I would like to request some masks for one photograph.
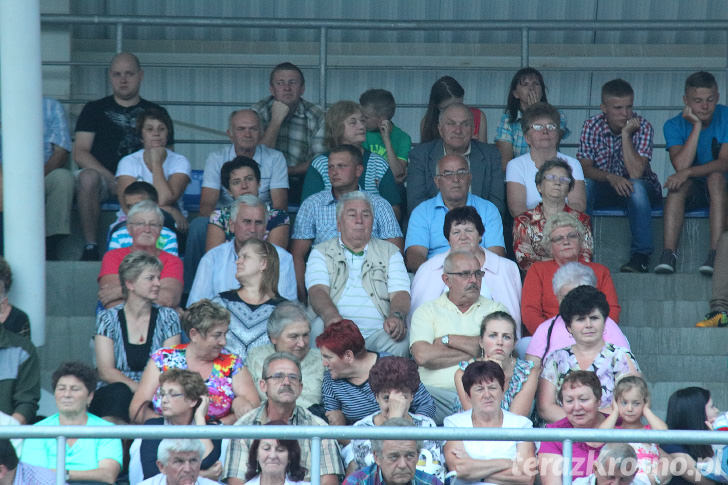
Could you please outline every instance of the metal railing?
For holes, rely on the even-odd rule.
[[[573,442],[603,442],[679,444],[715,444],[728,445],[728,433],[712,431],[649,430],[547,429],[484,428],[443,428],[398,427],[308,426],[140,426],[127,425],[123,426],[8,426],[0,427],[0,438],[55,438],[57,442],[57,484],[65,484],[65,451],[67,438],[144,438],[149,439],[184,438],[233,439],[237,438],[256,439],[274,438],[279,439],[311,439],[311,485],[320,485],[321,439],[378,439],[397,440],[406,439],[421,440],[534,441],[562,441],[564,461],[562,479],[563,485],[571,485]]]

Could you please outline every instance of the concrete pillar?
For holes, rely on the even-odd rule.
[[[42,96],[40,28],[40,11],[39,0],[1,0],[0,5],[0,72],[2,83],[0,94],[2,101],[2,129],[4,232],[5,256],[13,269],[14,281],[11,293],[11,302],[29,314],[33,341],[36,346],[45,344],[45,255]]]

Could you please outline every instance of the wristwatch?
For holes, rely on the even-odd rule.
[[[442,344],[447,346],[449,343],[449,335],[447,334],[443,336],[442,335],[441,340]]]
[[[396,312],[392,312],[392,316],[397,318],[404,322],[405,321],[405,317],[404,314],[398,311],[394,311]]]

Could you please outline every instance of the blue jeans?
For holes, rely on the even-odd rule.
[[[651,212],[653,205],[658,207],[661,200],[661,195],[649,190],[647,184],[641,179],[631,179],[634,189],[630,197],[623,197],[617,194],[608,182],[598,182],[588,178],[586,182],[587,194],[587,213],[591,216],[594,209],[609,208],[622,208],[626,210],[632,235],[630,251],[632,255],[636,253],[647,255],[651,254],[653,250],[652,237]]]

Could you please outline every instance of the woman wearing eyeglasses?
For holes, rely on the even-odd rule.
[[[537,206],[515,217],[513,227],[513,247],[519,267],[525,273],[534,262],[546,260],[552,258],[543,243],[544,237],[543,229],[548,219],[555,214],[562,212],[572,213],[584,226],[585,231],[579,259],[586,262],[591,261],[593,246],[593,240],[590,227],[590,219],[588,215],[571,208],[567,203],[567,195],[575,186],[572,169],[568,163],[558,158],[554,158],[546,161],[538,170],[535,176],[536,187],[541,196],[542,200]]]
[[[542,200],[535,182],[535,176],[539,168],[548,160],[558,158],[566,161],[572,170],[575,181],[574,185],[567,194],[569,206],[577,211],[586,211],[586,192],[583,172],[579,161],[562,153],[558,152],[558,147],[562,134],[560,127],[560,115],[557,109],[547,103],[539,102],[528,107],[521,118],[522,130],[530,151],[508,162],[506,169],[506,186],[508,206],[509,211],[514,218],[529,209],[533,208]]]

